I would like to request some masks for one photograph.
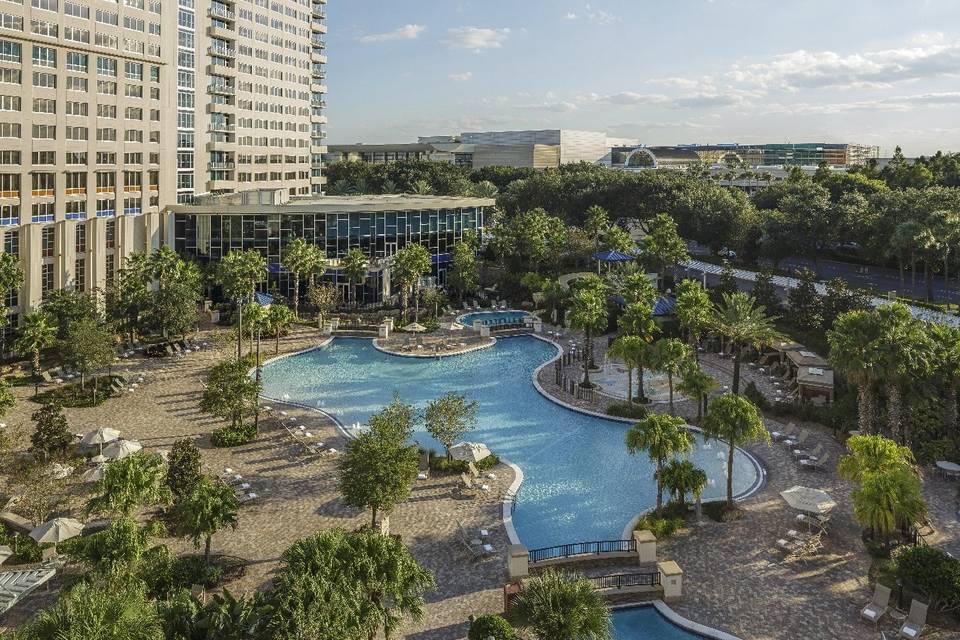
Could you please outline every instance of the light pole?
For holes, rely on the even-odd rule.
[[[256,356],[256,381],[259,387],[261,379],[261,371],[262,371],[260,359],[261,333],[261,328],[258,322],[257,333]],[[259,398],[259,392],[256,399],[255,418],[255,433],[259,434],[259,415],[260,411]]]
[[[237,354],[238,362],[242,357],[242,299],[238,297],[237,300],[238,317],[237,340]]]

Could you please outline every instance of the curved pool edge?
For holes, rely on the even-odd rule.
[[[670,623],[688,632],[697,634],[711,640],[743,640],[738,637],[723,631],[692,621],[676,612],[663,600],[657,599],[648,604],[634,604],[616,605],[609,608],[613,611],[631,609],[643,606],[651,606]]]
[[[454,318],[456,322],[462,324],[461,319],[471,315],[479,315],[488,314],[490,315],[498,313],[522,313],[530,317],[537,317],[535,314],[529,311],[521,309],[482,309],[478,310],[468,311],[458,315]],[[469,325],[463,325],[468,328],[473,329]]]
[[[377,344],[378,338],[373,338],[372,342],[374,349],[388,355],[398,357],[428,359],[432,359],[464,355],[492,347],[496,345],[497,341],[496,337],[490,335],[490,342],[484,344],[471,347],[453,352],[437,354],[435,353],[425,353],[421,354],[415,353],[401,353],[390,350]]]
[[[569,410],[594,417],[626,424],[632,424],[637,421],[633,419],[612,416],[573,405],[558,398],[544,389],[538,380],[540,372],[553,363],[562,355],[563,351],[562,345],[551,339],[535,333],[530,335],[535,338],[551,344],[557,349],[557,355],[535,369],[532,378],[533,385],[540,394],[550,401]],[[757,477],[752,485],[746,490],[734,495],[734,500],[740,502],[759,492],[766,483],[767,473],[766,467],[759,458],[749,451],[741,447],[734,448],[750,460],[758,471]],[[624,529],[625,534],[623,539],[629,539],[632,534],[632,528],[642,516],[653,509],[648,508],[633,517]],[[685,424],[686,428],[704,435],[703,429],[695,425]],[[719,501],[727,498],[719,498],[708,502]]]

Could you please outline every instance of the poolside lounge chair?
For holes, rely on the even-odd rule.
[[[48,383],[52,383],[54,382],[53,378],[49,372],[47,371],[42,371],[41,370],[40,375],[43,380]]]
[[[795,540],[790,540],[781,538],[776,541],[776,546],[781,550],[791,554],[799,550],[802,545],[802,542]]]
[[[473,462],[468,462],[468,468],[469,472],[473,478],[479,478],[481,474]]]
[[[475,497],[478,492],[478,488],[473,483],[469,475],[464,473],[460,475],[460,483],[454,488],[454,493],[462,497]]]
[[[801,467],[804,469],[813,470],[823,470],[826,468],[826,464],[830,461],[831,457],[830,453],[827,453],[816,459],[813,458],[800,460]]]
[[[783,431],[771,431],[770,433],[773,440],[777,442],[785,440],[794,437],[796,434],[796,427],[792,421],[785,426]]]
[[[891,589],[880,583],[876,583],[873,599],[861,611],[861,618],[877,625],[882,617],[886,614],[888,607],[891,593]]]
[[[801,513],[796,515],[796,521],[808,525],[808,530],[812,531],[815,527],[820,532],[826,533],[827,529],[827,524],[830,519],[830,513],[819,516]]]
[[[815,460],[823,454],[823,447],[819,444],[811,450],[809,450],[802,448],[796,448],[792,450],[792,454],[795,460],[808,459]]]
[[[241,496],[238,496],[237,501],[238,504],[245,504],[250,502],[255,501],[259,498],[258,494],[251,492],[250,493],[246,493]]]
[[[898,637],[903,638],[917,638],[921,636],[924,630],[926,623],[928,605],[920,602],[916,600],[912,600],[910,610],[906,620],[899,630]]]
[[[783,439],[783,444],[792,449],[802,448],[805,443],[810,436],[810,432],[806,429],[800,429],[799,434],[795,437],[790,437],[784,440]]]

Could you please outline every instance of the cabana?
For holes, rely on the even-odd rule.
[[[834,398],[834,371],[829,368],[808,366],[799,368],[796,375],[799,399],[808,400],[815,404],[832,403]]]
[[[637,256],[617,251],[611,250],[594,253],[591,257],[597,261],[597,273],[600,274],[601,263],[607,263],[609,270],[610,264],[633,262]]]

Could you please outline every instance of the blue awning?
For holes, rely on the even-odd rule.
[[[617,251],[605,251],[593,254],[592,258],[605,262],[627,262],[635,260],[635,256]]]
[[[254,297],[257,303],[263,306],[268,306],[274,302],[274,297],[268,294],[260,292],[256,292]]]
[[[665,316],[674,315],[676,304],[675,298],[662,296],[657,299],[657,300],[654,306],[653,315],[656,316]]]

